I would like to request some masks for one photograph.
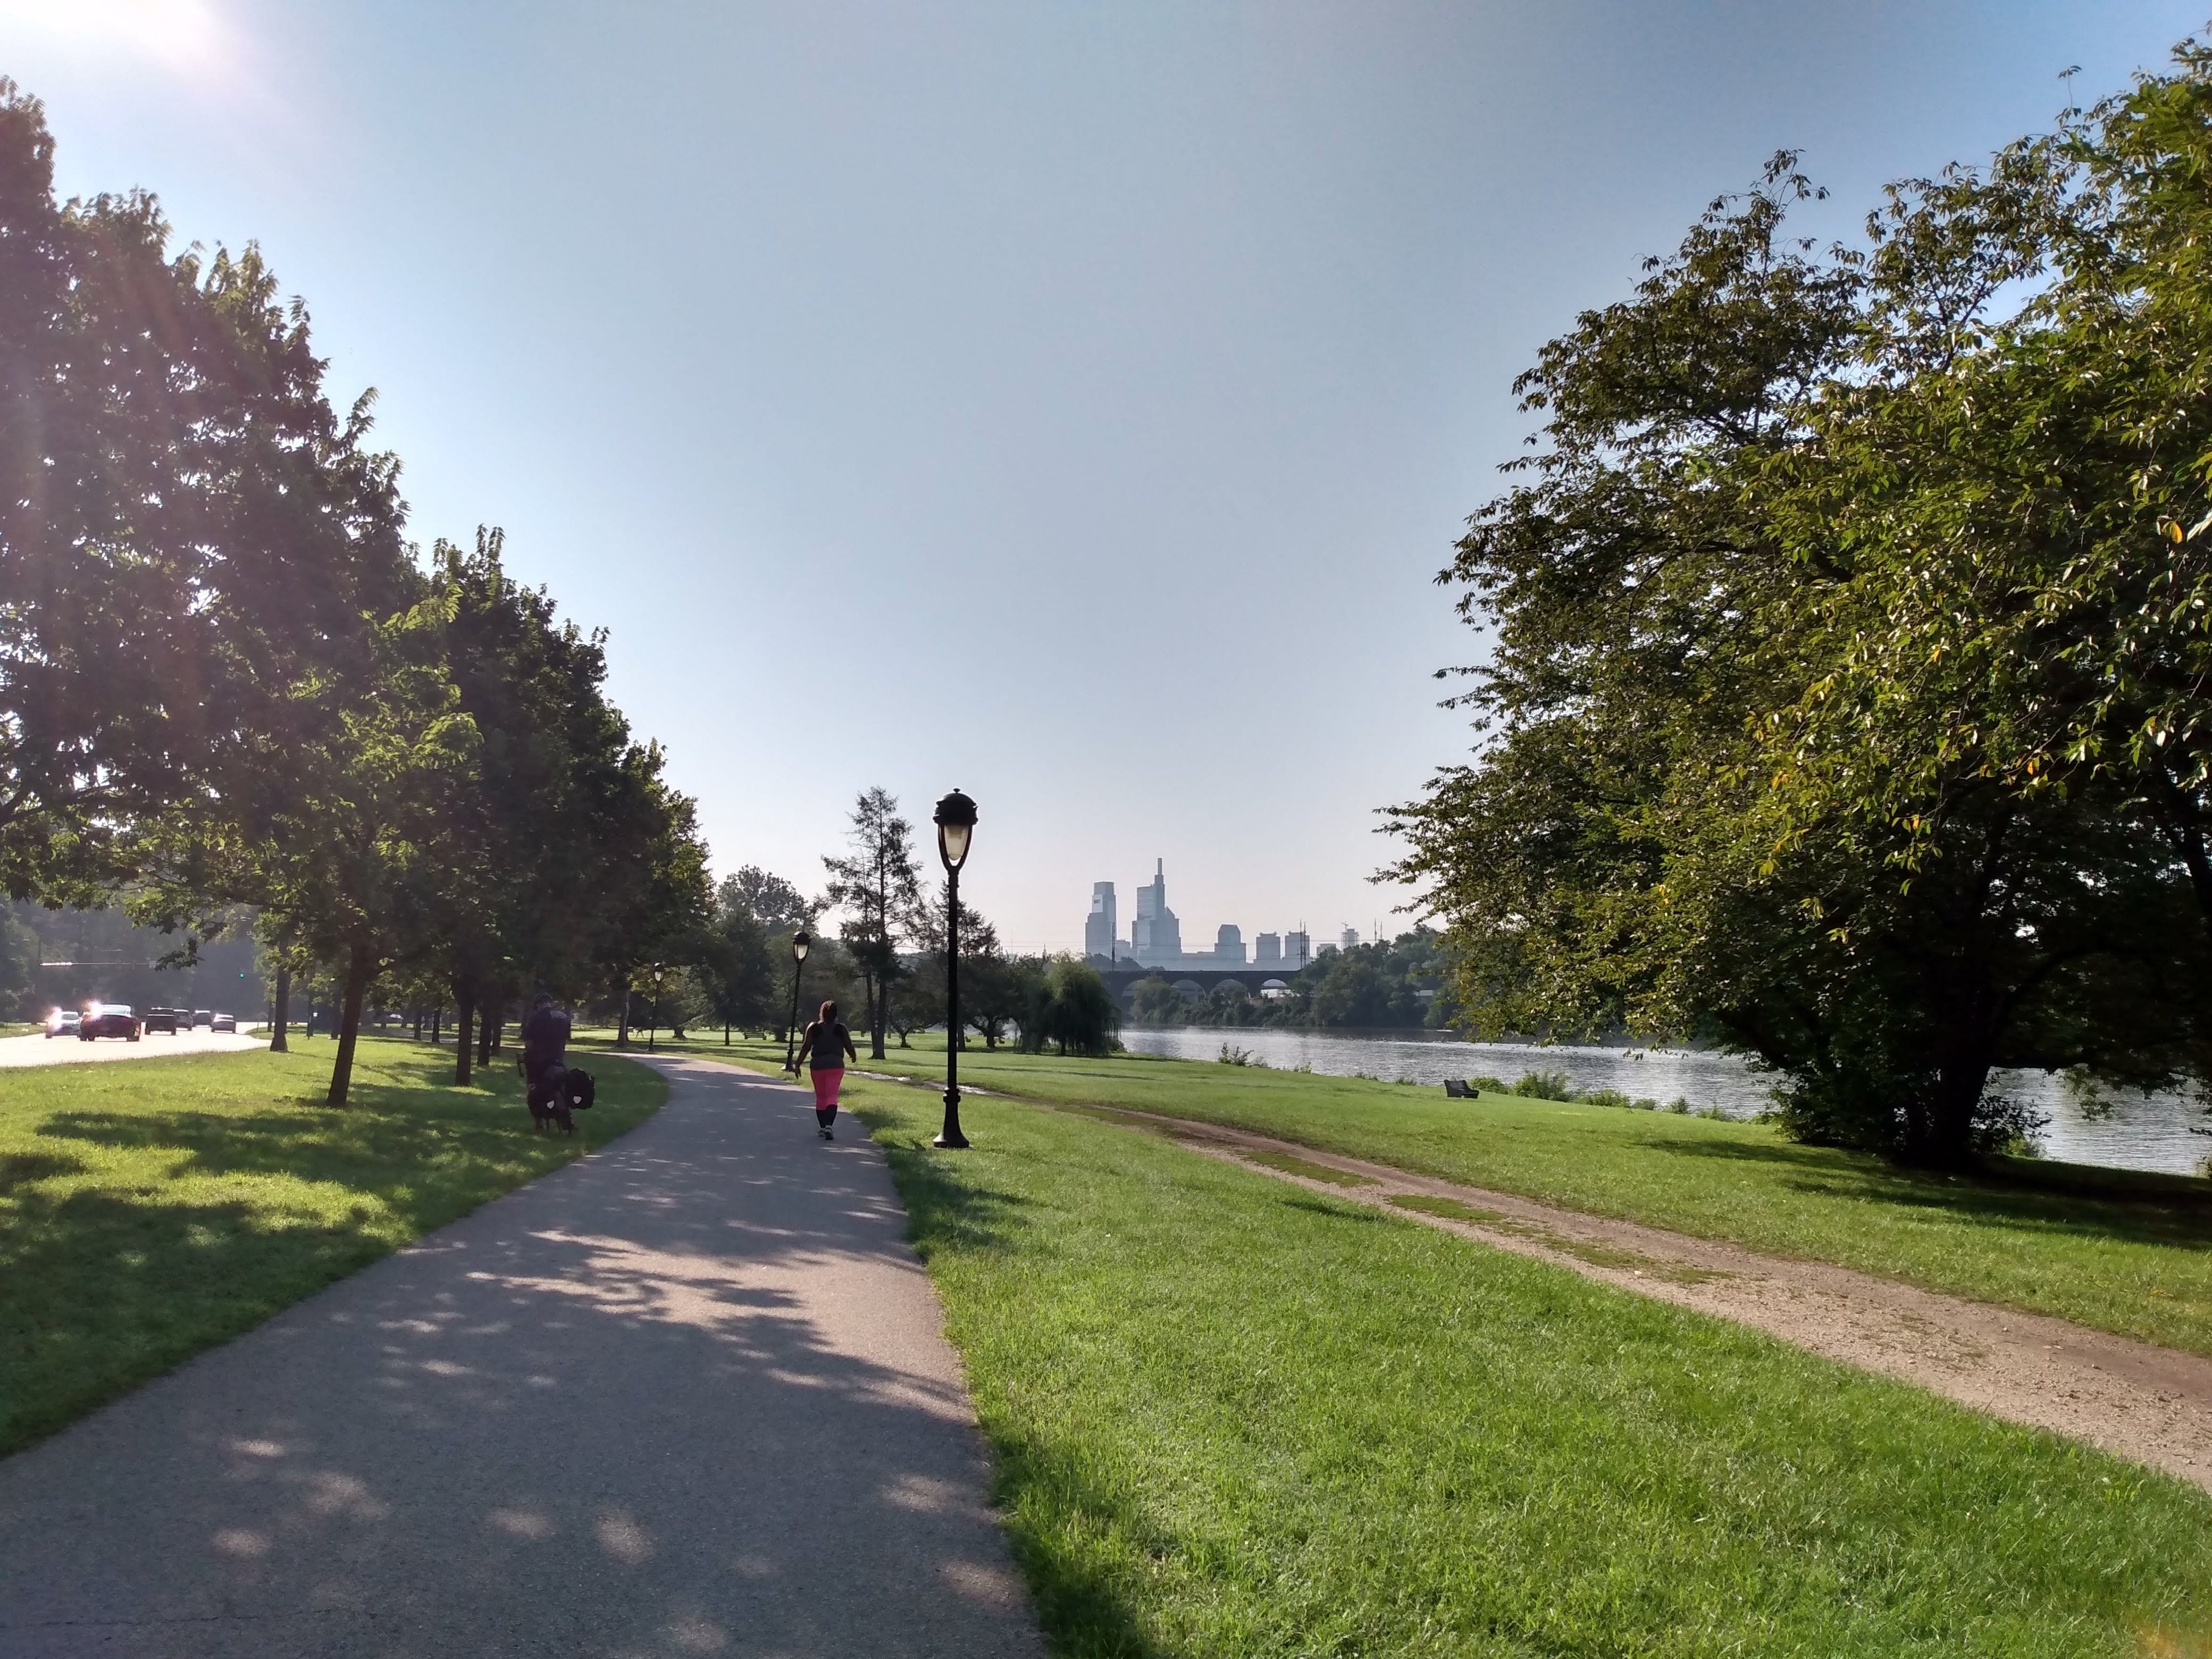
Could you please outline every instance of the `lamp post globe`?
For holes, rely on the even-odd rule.
[[[959,924],[958,877],[969,853],[977,815],[975,802],[957,788],[938,801],[934,812],[940,859],[947,872],[947,1077],[943,1126],[932,1145],[943,1149],[962,1149],[970,1145],[960,1128],[957,1064],[961,1024],[958,995]]]
[[[937,826],[940,858],[949,874],[957,874],[967,858],[977,816],[976,804],[957,788],[937,802],[933,818]]]
[[[800,987],[804,963],[809,952],[812,941],[810,934],[803,928],[794,933],[791,943],[794,968],[792,1012],[787,1030],[786,1071],[795,1073],[798,1068],[796,1052]]]
[[[665,963],[655,963],[650,969],[653,990],[653,1023],[648,1037],[648,1053],[656,1052],[658,1024],[661,1011],[661,992],[665,972]]]

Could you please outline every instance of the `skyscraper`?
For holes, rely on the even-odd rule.
[[[1085,955],[1110,958],[1118,955],[1118,921],[1115,887],[1111,881],[1095,883],[1090,913],[1085,921]]]
[[[1284,939],[1283,963],[1285,968],[1293,969],[1303,968],[1312,960],[1312,952],[1310,936],[1302,925],[1300,928],[1286,934]]]
[[[1182,956],[1178,920],[1166,904],[1164,860],[1156,861],[1155,882],[1138,890],[1136,911],[1131,938],[1131,953],[1140,964],[1151,964],[1172,961]]]

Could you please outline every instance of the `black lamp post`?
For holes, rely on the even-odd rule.
[[[804,963],[811,946],[811,937],[805,930],[794,933],[792,941],[794,972],[791,1019],[787,1030],[787,1060],[784,1070],[795,1073],[798,1069],[795,1046],[799,1030],[797,1023],[799,1006],[800,983]]]
[[[961,1131],[958,1110],[957,1058],[961,1025],[957,981],[959,903],[957,878],[969,853],[977,815],[975,803],[957,788],[937,803],[934,813],[940,858],[947,872],[947,1083],[943,1127],[933,1144],[939,1148],[960,1149],[970,1145]]]
[[[656,1052],[657,1030],[661,1010],[661,992],[666,968],[664,963],[655,963],[651,970],[653,990],[653,1021],[648,1037],[648,1053]]]

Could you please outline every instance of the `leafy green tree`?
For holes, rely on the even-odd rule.
[[[368,398],[341,420],[328,404],[302,307],[283,305],[258,252],[167,255],[168,229],[153,198],[142,193],[57,205],[52,191],[53,146],[39,102],[0,81],[0,864],[12,892],[86,897],[133,869],[129,835],[141,820],[234,783],[271,740],[283,746],[301,684],[332,673],[358,680],[369,671],[372,625],[411,604],[415,584],[401,544],[396,462],[366,449]]]
[[[1191,1005],[1167,979],[1154,974],[1137,981],[1131,992],[1130,1017],[1136,1024],[1156,1025],[1184,1025],[1191,1023]]]
[[[1027,1004],[1023,981],[994,936],[983,945],[971,951],[966,946],[964,932],[961,977],[961,1014],[966,1030],[982,1038],[987,1049],[995,1049],[1018,1024]]]
[[[634,990],[652,964],[683,965],[696,945],[712,901],[706,848],[696,830],[695,803],[667,787],[661,775],[665,761],[657,744],[630,747],[606,794],[591,803],[608,857],[603,866],[605,885],[582,899],[577,924],[589,930],[599,975],[617,1005],[617,1046],[627,1046],[632,1022]]]
[[[1396,817],[1413,849],[1396,873],[1425,881],[1450,928],[1460,1001],[1484,1028],[1562,1035],[1622,1029],[1707,1034],[1773,1069],[1787,1122],[1800,1134],[1953,1165],[2019,1133],[2021,1115],[1987,1086],[2000,1066],[2072,1066],[2139,1084],[2176,1076],[2201,1036],[2203,938],[2189,938],[2187,796],[2138,761],[2179,708],[2148,689],[2183,684],[2190,641],[2131,620],[2190,587],[2181,565],[2191,538],[2179,498],[2144,503],[2145,477],[2179,477],[2187,437],[2165,465],[2147,465],[2162,418],[2136,374],[2160,349],[2126,328],[2155,311],[2120,229],[2156,245],[2159,158],[2187,179],[2204,66],[2186,52],[2180,70],[2052,137],[2013,146],[1988,169],[1894,186],[1868,247],[1820,257],[1782,235],[1787,209],[1809,191],[1782,157],[1752,196],[1718,204],[1628,301],[1583,317],[1518,385],[1547,425],[1522,481],[1475,516],[1447,580],[1466,583],[1465,614],[1496,626],[1497,651],[1468,696],[1487,745]]]
[[[789,935],[803,929],[811,930],[827,906],[823,901],[806,898],[792,883],[753,866],[744,866],[726,880],[719,891],[719,901],[726,907],[740,906],[771,932]]]
[[[949,1014],[944,902],[919,904],[909,918],[911,952],[903,962],[904,975],[892,985],[889,1022],[906,1047],[909,1033],[944,1022]],[[1012,1006],[999,1008],[1001,950],[995,927],[963,901],[960,904],[962,1033],[948,1034],[948,1041],[964,1047],[965,1029],[973,1026],[979,1015],[994,1029],[984,1033],[990,1047],[1018,1011]]]
[[[777,1023],[777,966],[769,951],[769,923],[753,909],[753,902],[763,895],[760,884],[743,879],[748,873],[758,878],[763,873],[752,867],[725,880],[716,889],[714,912],[708,923],[698,970],[708,1013],[723,1026],[726,1046],[732,1028],[767,1030]]]
[[[921,902],[920,869],[912,845],[912,824],[897,815],[897,800],[878,787],[860,793],[850,818],[850,855],[823,860],[831,880],[827,892],[831,905],[848,913],[842,937],[865,981],[872,1058],[884,1058],[887,1004],[890,987],[904,972],[898,956],[901,939],[909,932]]]
[[[1033,1053],[1049,1044],[1056,1046],[1059,1054],[1102,1057],[1117,1048],[1121,1012],[1097,970],[1077,957],[1061,957],[1024,964],[1030,970],[1024,976],[1029,1005],[1022,1021],[1022,1048]]]
[[[303,696],[283,761],[240,771],[237,790],[188,813],[173,813],[149,848],[162,856],[145,902],[148,911],[175,915],[192,897],[254,904],[307,960],[328,965],[339,998],[338,1046],[327,1101],[345,1106],[362,1015],[370,988],[388,969],[421,953],[434,931],[459,802],[474,783],[478,736],[444,672],[434,608],[426,603],[376,630],[378,677],[366,686],[315,688],[327,696]]]
[[[492,1036],[505,1006],[542,989],[571,999],[584,994],[605,970],[599,949],[614,920],[607,906],[635,899],[634,875],[647,854],[664,807],[652,784],[630,775],[650,759],[632,744],[627,723],[605,696],[605,636],[560,621],[550,595],[515,582],[504,569],[504,534],[496,529],[479,529],[472,551],[441,540],[434,548],[432,592],[441,611],[447,668],[481,738],[477,787],[459,803],[435,964],[448,979],[464,1039],[457,1048],[457,1077],[467,1082],[472,1047],[466,1038],[481,1008],[483,1040]],[[689,962],[700,952],[689,946],[674,952]]]

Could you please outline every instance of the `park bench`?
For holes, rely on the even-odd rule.
[[[1443,1083],[1443,1088],[1448,1097],[1453,1098],[1469,1098],[1472,1093],[1466,1080],[1461,1079],[1446,1079]]]

